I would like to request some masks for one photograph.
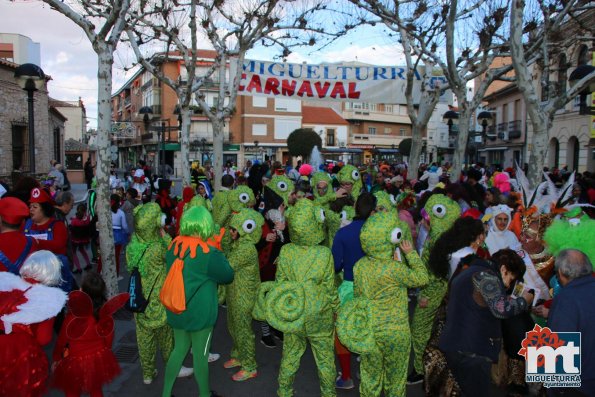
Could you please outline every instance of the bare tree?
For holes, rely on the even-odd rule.
[[[112,72],[115,51],[125,26],[125,19],[130,8],[131,4],[130,0],[115,0],[103,1],[81,0],[68,2],[59,0],[42,0],[47,4],[74,22],[83,30],[97,55],[98,65],[98,89],[97,166],[96,170],[97,186],[97,207],[100,243],[101,247],[102,275],[106,283],[110,296],[118,292],[110,202],[109,178],[110,172],[110,157],[111,107]]]
[[[366,11],[375,17],[389,29],[398,35],[398,40],[403,47],[403,52],[407,68],[405,93],[408,115],[412,124],[412,144],[409,159],[409,175],[417,177],[423,142],[422,135],[443,92],[449,87],[447,83],[440,84],[432,73],[435,64],[431,58],[416,56],[412,48],[417,38],[423,37],[430,43],[439,33],[443,22],[439,12],[429,16],[424,2],[396,1],[390,1],[380,2],[376,0],[349,0],[356,6]],[[372,19],[367,23],[376,24],[376,21]],[[366,19],[362,15],[359,20]],[[418,96],[415,91],[420,91]],[[412,29],[416,32],[414,36]]]
[[[288,55],[292,47],[298,45],[315,45],[318,37],[326,33],[322,23],[314,22],[316,13],[325,9],[323,1],[313,0],[299,2],[275,0],[253,0],[249,1],[221,0],[197,1],[197,0],[165,2],[159,15],[153,14],[151,18],[143,17],[131,22],[128,32],[128,36],[139,62],[162,81],[174,89],[180,99],[183,123],[181,145],[185,181],[189,180],[188,144],[189,140],[190,114],[189,108],[193,94],[202,112],[213,125],[213,164],[216,175],[214,188],[218,189],[220,182],[219,174],[223,168],[224,125],[234,111],[246,53],[257,45],[280,47],[283,55]],[[149,40],[147,28],[153,32],[153,41],[157,36],[167,42],[167,51],[172,46],[183,59],[187,69],[187,80],[175,82],[160,75],[147,59],[143,57],[138,44]],[[196,57],[200,37],[217,53],[212,65],[203,73],[196,75]],[[190,41],[185,40],[182,28],[185,19],[175,17],[188,10]],[[217,94],[213,104],[207,103],[207,91],[212,89],[212,82],[216,82]]]
[[[587,2],[578,0],[570,1],[532,1],[528,3],[524,0],[512,0],[510,23],[511,41],[511,55],[516,77],[516,83],[523,96],[533,129],[532,148],[529,154],[529,171],[528,176],[532,184],[536,186],[542,180],[541,172],[547,157],[549,132],[552,126],[555,113],[595,81],[595,72],[586,75],[568,90],[566,81],[558,81],[556,92],[545,95],[551,89],[550,76],[555,72],[560,55],[570,48],[577,48],[580,41],[592,42],[594,38],[593,18],[595,18],[595,7]],[[543,94],[540,99],[534,80],[534,75],[539,75],[540,87]]]

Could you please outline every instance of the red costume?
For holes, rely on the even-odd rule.
[[[52,340],[54,316],[62,309],[66,300],[66,294],[59,289],[28,282],[13,274],[5,272],[0,274],[0,347],[0,395],[5,396],[40,397],[45,390],[49,367],[47,357],[42,348]]]
[[[11,269],[13,273],[17,274],[20,267],[28,255],[38,249],[38,245],[35,239],[25,237],[19,230],[14,231],[6,228],[0,236],[0,272]],[[29,209],[25,203],[18,199],[11,197],[0,199],[0,217],[4,223],[12,225],[21,225],[22,221],[29,216]]]
[[[53,354],[53,359],[55,363],[53,386],[64,391],[67,396],[89,393],[93,396],[101,396],[102,385],[109,383],[120,373],[120,368],[111,349],[113,340],[114,322],[112,315],[125,304],[129,297],[128,293],[119,294],[104,304],[99,311],[97,319],[93,312],[93,305],[91,299],[86,293],[77,290],[70,293],[68,305],[69,311],[60,332]]]

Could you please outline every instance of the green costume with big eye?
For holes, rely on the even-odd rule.
[[[275,284],[266,297],[266,318],[271,325],[284,332],[283,354],[280,366],[278,396],[283,397],[293,396],[293,381],[299,367],[301,358],[309,342],[317,364],[322,397],[336,396],[335,385],[334,336],[333,314],[338,306],[338,297],[334,282],[334,266],[331,252],[328,247],[317,245],[324,239],[322,208],[315,206],[309,199],[298,199],[290,212],[286,214],[291,243],[284,245],[278,258],[278,265]]]
[[[212,201],[212,213],[213,219],[216,224],[221,226],[226,225],[229,221],[232,212],[231,208],[228,203],[227,196],[232,190],[221,190],[214,194]]]
[[[353,185],[351,195],[356,201],[359,196],[361,192],[363,187],[363,183],[359,172],[357,168],[351,165],[346,165],[337,173],[337,178],[340,183],[352,183]]]
[[[360,239],[365,256],[358,261],[354,267],[354,299],[345,303],[340,309],[337,318],[337,332],[340,340],[350,350],[361,354],[360,374],[361,372],[360,397],[379,397],[383,390],[386,397],[405,396],[406,388],[406,379],[410,353],[411,336],[409,326],[407,288],[417,287],[428,283],[428,274],[418,254],[413,249],[407,256],[398,248],[397,252],[394,247],[403,240],[411,241],[411,235],[407,224],[388,212],[377,212],[368,219],[361,230]]]
[[[280,197],[282,198],[284,203],[285,207],[288,207],[288,200],[291,193],[294,189],[294,185],[293,181],[289,178],[283,175],[274,175],[270,181],[266,186],[276,193]]]
[[[229,217],[225,219],[225,223],[220,223],[214,218],[215,222],[226,229],[226,231],[222,240],[222,251],[227,255],[231,248],[231,237],[228,229],[232,214],[239,212],[243,208],[252,208],[255,203],[255,198],[252,189],[243,185],[227,192],[225,196],[227,201],[227,205],[230,210]]]
[[[144,379],[153,379],[156,369],[155,360],[158,344],[161,351],[164,361],[168,360],[173,347],[173,329],[167,324],[166,311],[159,298],[159,293],[166,277],[165,257],[170,239],[168,235],[161,236],[161,220],[162,214],[159,205],[155,203],[149,203],[135,207],[134,212],[135,231],[126,249],[127,268],[131,271],[138,266],[143,288],[143,296],[149,301],[144,313],[135,313],[136,333],[141,366]]]
[[[429,283],[420,290],[418,301],[423,298],[427,299],[427,306],[423,308],[417,305],[415,309],[411,325],[412,333],[412,343],[414,354],[414,365],[415,371],[419,374],[424,374],[423,358],[423,354],[430,336],[436,312],[442,301],[447,291],[448,280],[435,276],[433,272],[429,271]],[[428,267],[429,256],[435,242],[439,238],[442,233],[449,229],[460,216],[461,212],[460,206],[456,202],[441,194],[436,194],[431,196],[425,204],[424,208],[430,219],[430,229],[428,237],[424,244],[422,255],[422,261]]]
[[[265,219],[255,210],[243,208],[232,216],[229,226],[238,231],[239,238],[231,243],[231,249],[227,257],[230,264],[234,271],[234,281],[230,284],[226,285],[227,321],[230,334],[232,338],[232,345],[231,358],[239,361],[243,370],[252,371],[256,370],[257,366],[255,358],[255,339],[252,327],[252,312],[255,303],[260,282],[258,255],[255,245],[260,240]]]

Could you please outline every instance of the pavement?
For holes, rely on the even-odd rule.
[[[278,384],[277,380],[282,352],[282,342],[276,340],[278,346],[274,349],[266,348],[260,341],[260,332],[258,323],[253,323],[256,339],[256,357],[258,365],[258,377],[244,382],[235,382],[230,378],[237,369],[224,369],[223,364],[229,357],[231,349],[231,339],[227,327],[225,307],[220,307],[218,320],[214,331],[211,352],[222,354],[221,358],[210,365],[211,389],[226,397],[275,397]],[[144,385],[140,365],[136,341],[135,324],[131,313],[121,309],[115,316],[115,335],[113,349],[123,371],[113,382],[104,387],[104,395],[108,397],[115,396],[131,396],[154,397],[161,396],[163,385],[164,364],[159,352],[157,359],[158,376],[151,385]],[[312,351],[308,348],[302,359],[294,384],[295,396],[302,397],[311,397],[320,396],[319,382]],[[173,391],[175,397],[198,396],[198,388],[193,376],[176,380]],[[359,382],[356,375],[359,371],[359,364],[353,355],[352,360],[352,371],[356,387],[350,390],[337,390],[337,397],[359,397]],[[86,192],[86,185],[73,185],[72,190],[76,201],[84,200]],[[421,384],[407,387],[407,397],[419,397],[424,396]],[[126,291],[128,275],[124,270],[123,279],[119,281],[119,291]],[[53,397],[63,395],[56,390],[51,390],[45,395]],[[188,367],[192,367],[192,358],[190,353],[183,364]],[[46,347],[46,351],[49,355],[53,348],[53,344]],[[126,269],[125,265],[121,265],[122,269]],[[498,395],[505,395],[501,391]]]

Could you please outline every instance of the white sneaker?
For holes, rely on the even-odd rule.
[[[209,353],[208,362],[211,363],[216,361],[220,358],[220,354],[216,353]]]
[[[187,377],[193,375],[194,372],[193,368],[189,368],[184,366],[182,366],[177,377],[180,378]]]

